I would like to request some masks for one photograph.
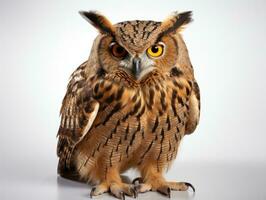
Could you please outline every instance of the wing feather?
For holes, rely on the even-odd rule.
[[[91,91],[90,86],[91,88],[92,83],[88,77],[85,72],[85,67],[88,62],[85,62],[77,68],[71,76],[67,89],[67,91],[62,103],[62,106],[60,111],[61,117],[61,121],[60,126],[58,131],[58,135],[57,154],[59,158],[58,169],[58,174],[63,174],[67,169],[71,168],[71,158],[72,152],[77,142],[81,141],[85,134],[89,131],[92,124],[94,120],[97,115],[99,107],[99,103],[92,98]],[[89,107],[91,109],[84,109]]]
[[[191,95],[189,99],[189,111],[188,120],[186,124],[186,133],[184,134],[189,134],[193,133],[197,126],[199,121],[200,115],[200,90],[198,85],[196,81],[194,81],[192,85],[192,91]]]

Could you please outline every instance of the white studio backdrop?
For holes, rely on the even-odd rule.
[[[265,63],[266,43],[265,39],[266,31],[266,1],[260,1],[235,0],[229,1],[179,1],[175,0],[153,1],[92,1],[88,0],[70,1],[36,1],[32,0],[20,1],[0,1],[0,74],[1,96],[0,101],[1,121],[1,136],[0,145],[1,169],[2,173],[17,171],[18,167],[32,167],[32,171],[27,173],[40,173],[37,169],[50,170],[56,171],[56,136],[59,123],[59,111],[70,74],[88,57],[92,43],[97,34],[96,30],[77,14],[79,10],[98,10],[108,17],[114,23],[121,21],[139,19],[163,20],[173,11],[183,11],[192,10],[194,22],[188,25],[183,34],[201,91],[202,109],[200,123],[194,134],[185,137],[181,146],[178,158],[174,165],[180,162],[233,162],[237,163],[248,162],[266,162],[266,153],[265,149],[266,139],[265,129],[266,93],[265,89],[266,81],[265,77],[266,71]],[[13,177],[23,176],[19,172]]]

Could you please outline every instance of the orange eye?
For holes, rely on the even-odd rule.
[[[118,44],[114,42],[110,44],[110,50],[112,54],[114,57],[122,59],[123,58],[127,55],[127,51],[121,46]]]
[[[161,44],[157,44],[155,45],[154,45],[147,49],[147,53],[150,57],[154,57],[155,58],[161,56],[163,54],[164,46]]]

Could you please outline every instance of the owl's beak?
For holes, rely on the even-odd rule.
[[[133,75],[137,78],[140,74],[141,70],[141,59],[137,57],[135,57],[134,59],[133,57],[132,71]]]

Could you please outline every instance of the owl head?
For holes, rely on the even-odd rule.
[[[114,73],[118,71],[121,71],[135,81],[140,81],[144,79],[152,72],[167,73],[176,65],[183,67],[184,61],[184,57],[188,57],[185,45],[179,33],[191,20],[192,11],[180,13],[175,12],[162,22],[150,21],[142,21],[138,20],[132,21],[126,21],[115,24],[113,24],[104,16],[97,12],[89,11],[91,12],[81,11],[80,14],[95,27],[97,28],[100,33],[96,39],[98,42],[94,44],[94,57],[97,57],[97,62],[100,68],[104,70],[107,73]]]

